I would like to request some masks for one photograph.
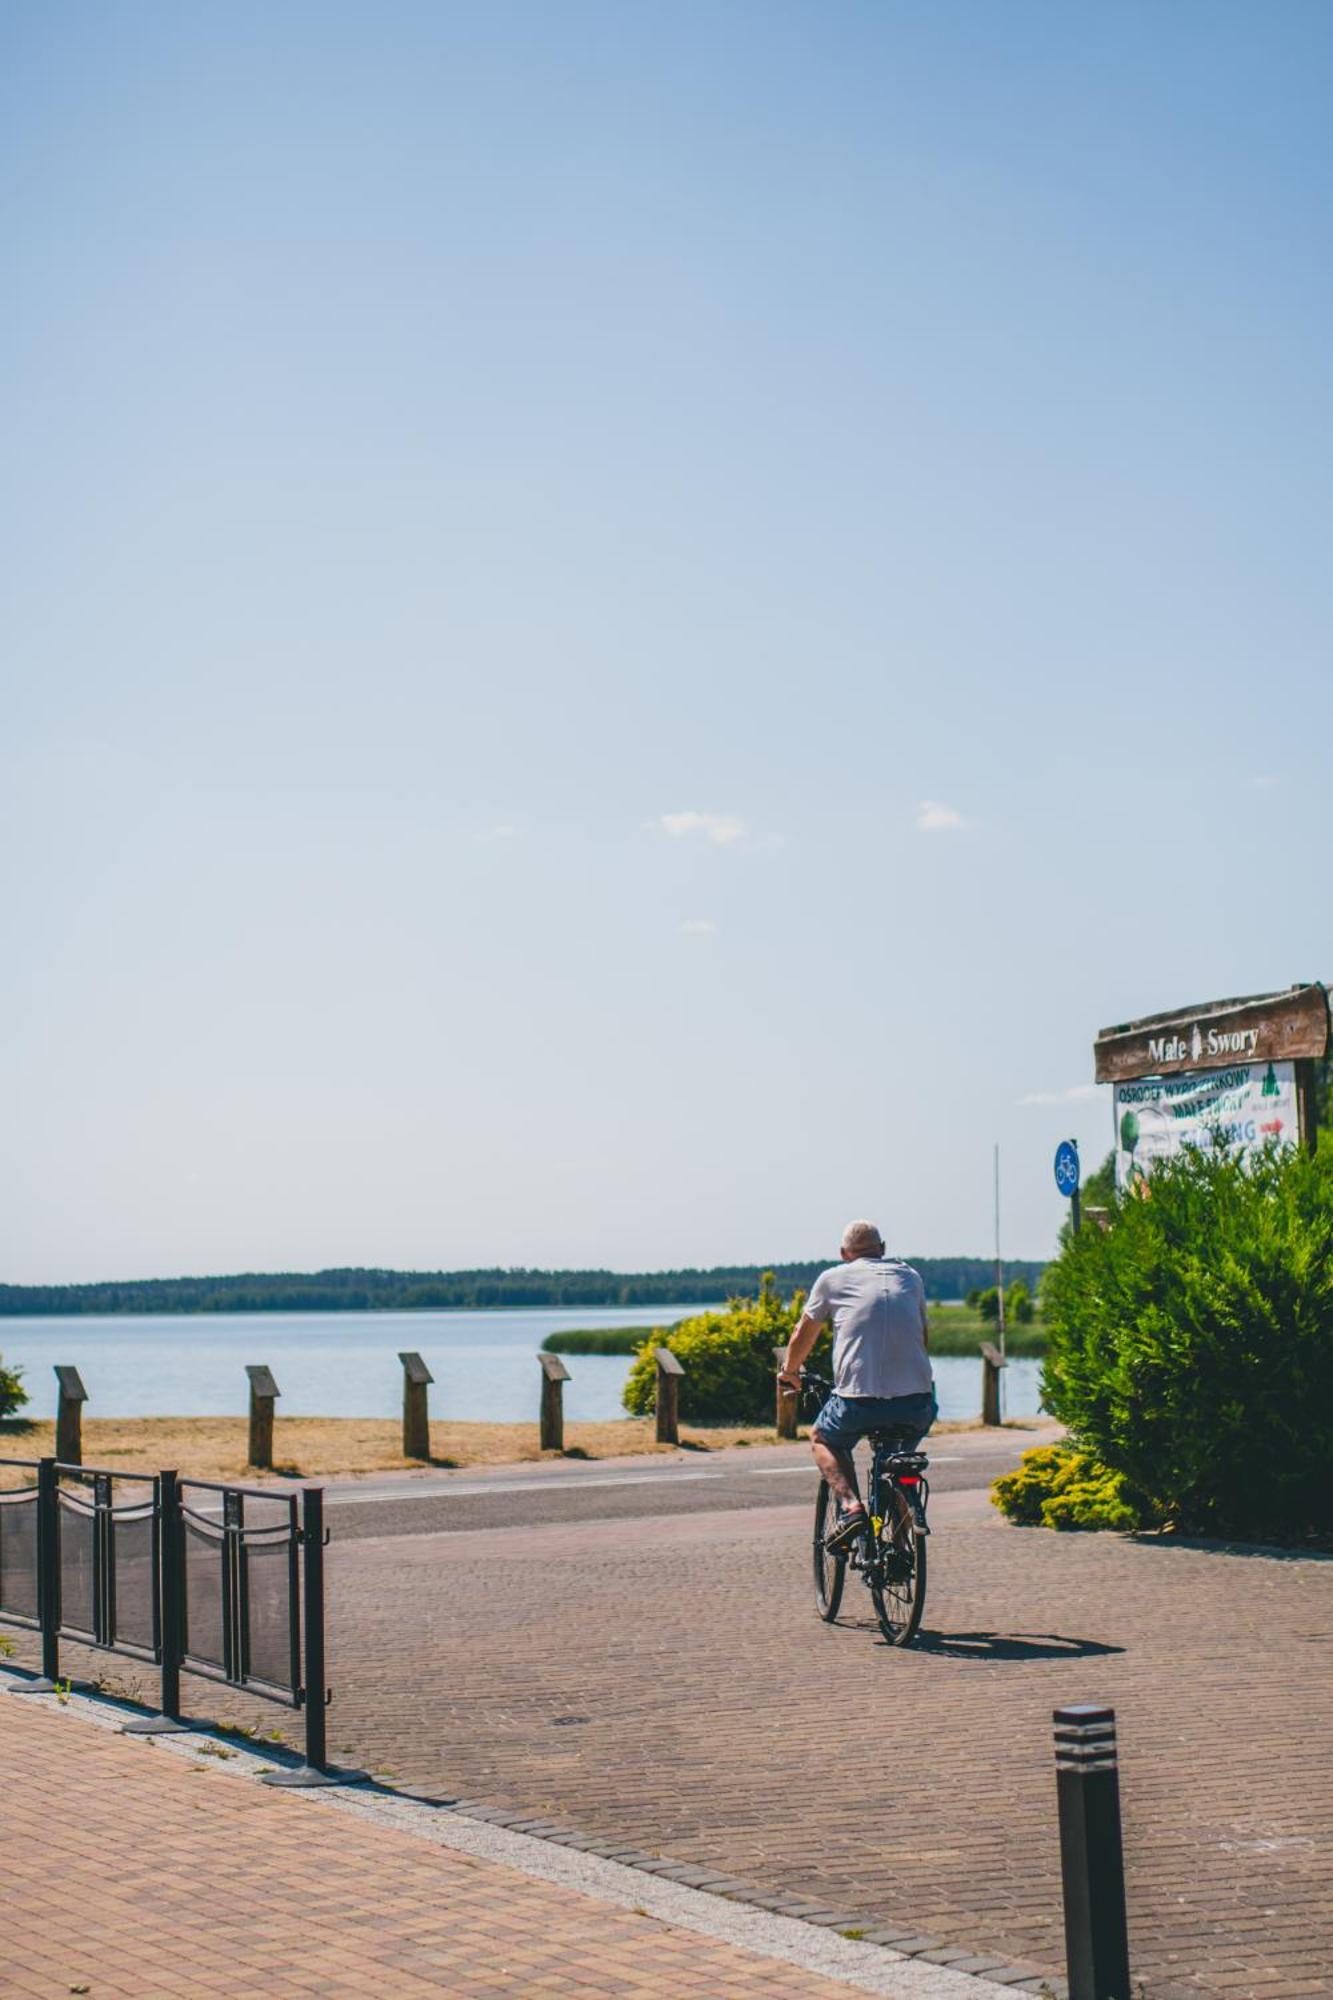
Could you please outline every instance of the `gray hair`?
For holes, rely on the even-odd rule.
[[[876,1225],[866,1220],[855,1220],[847,1225],[842,1235],[841,1248],[853,1256],[883,1257],[885,1248],[883,1236]]]

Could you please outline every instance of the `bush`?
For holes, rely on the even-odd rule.
[[[1031,1324],[1035,1315],[1035,1307],[1030,1288],[1020,1280],[1016,1280],[1005,1289],[1005,1308],[1006,1324]],[[973,1304],[980,1318],[987,1322],[999,1322],[999,1288],[993,1286],[969,1295],[969,1303]]]
[[[22,1370],[6,1368],[0,1357],[0,1418],[12,1414],[27,1403],[28,1395],[21,1383]]]
[[[1035,1315],[1035,1307],[1030,1288],[1020,1280],[1016,1280],[1006,1290],[1006,1319],[1010,1324],[1027,1325],[1032,1323]]]
[[[992,1484],[993,1502],[1012,1520],[1023,1525],[1039,1525],[1061,1530],[1128,1530],[1152,1524],[1152,1508],[1130,1490],[1122,1476],[1069,1444],[1031,1449],[1023,1454],[1018,1469]]]
[[[679,1415],[684,1419],[758,1423],[772,1421],[775,1411],[775,1366],[772,1349],[783,1346],[800,1316],[804,1296],[798,1291],[786,1305],[778,1296],[771,1273],[765,1273],[758,1299],[733,1298],[723,1311],[710,1311],[682,1321],[668,1331],[650,1333],[631,1369],[623,1395],[624,1408],[633,1415],[650,1415],[655,1407],[655,1347],[664,1346],[677,1356],[685,1370],[679,1384]],[[823,1334],[808,1363],[827,1372],[832,1350],[828,1334]]]
[[[1047,1337],[1042,1400],[1097,1462],[1119,1474],[1160,1519],[1189,1532],[1262,1539],[1333,1527],[1333,1154],[1270,1150],[1244,1159],[1220,1150],[1192,1152],[1157,1165],[1141,1192],[1116,1198],[1108,1229],[1086,1228],[1070,1239],[1042,1282],[1043,1314]]]

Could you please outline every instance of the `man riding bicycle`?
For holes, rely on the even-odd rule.
[[[880,1430],[895,1430],[921,1437],[930,1429],[938,1413],[928,1349],[927,1312],[922,1278],[912,1266],[886,1257],[883,1236],[872,1222],[851,1222],[843,1233],[839,1264],[822,1271],[812,1287],[803,1314],[788,1343],[778,1381],[789,1390],[799,1389],[799,1371],[825,1324],[832,1318],[834,1390],[815,1420],[811,1435],[813,1457],[838,1503],[840,1520],[824,1545],[831,1552],[848,1548],[865,1531],[868,1515],[857,1490],[852,1451],[859,1438]]]

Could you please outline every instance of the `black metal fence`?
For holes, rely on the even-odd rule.
[[[42,1645],[41,1675],[10,1690],[15,1693],[54,1692],[60,1682],[60,1643],[70,1641],[158,1667],[160,1714],[126,1725],[135,1734],[182,1731],[180,1681],[183,1670],[303,1711],[305,1762],[301,1770],[270,1773],[272,1783],[327,1783],[324,1549],[323,1489],[282,1492],[182,1479],[173,1470],[151,1475],[93,1469],[49,1459],[0,1461],[20,1482],[0,1491],[0,1623],[37,1631]]]

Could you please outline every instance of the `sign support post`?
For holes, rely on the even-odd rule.
[[[1299,1128],[1302,1143],[1309,1153],[1314,1154],[1318,1144],[1318,1107],[1314,1059],[1302,1057],[1294,1065]]]

